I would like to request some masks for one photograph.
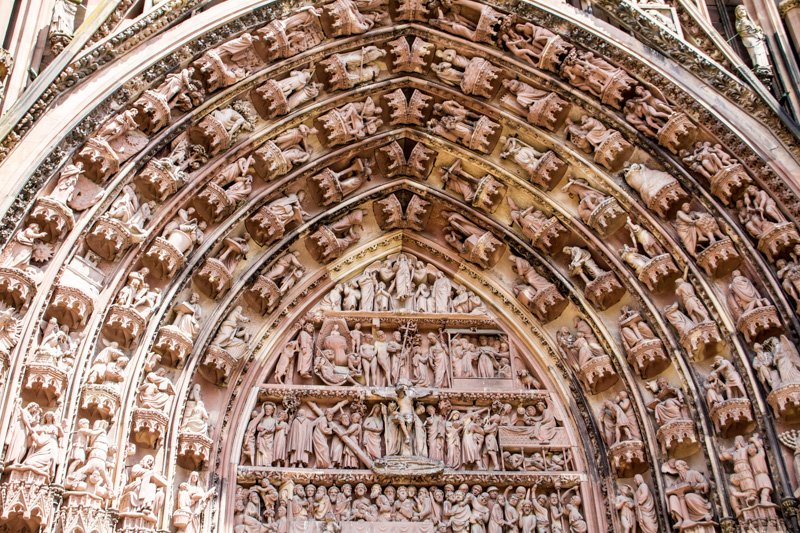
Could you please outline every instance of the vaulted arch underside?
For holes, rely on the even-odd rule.
[[[674,61],[571,8],[530,2],[499,5],[463,0],[436,3],[339,1],[316,5],[221,3],[122,52],[46,106],[0,164],[20,190],[2,220],[7,243],[1,259],[4,472],[0,481],[0,529],[78,532],[213,531],[244,533],[311,531],[527,532],[642,531],[795,531],[800,361],[796,346],[800,284],[796,145],[760,109],[754,98],[723,66],[708,60],[720,81],[710,86]]]

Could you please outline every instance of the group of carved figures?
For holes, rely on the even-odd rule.
[[[315,374],[327,385],[362,385],[367,387],[386,386],[404,378],[421,387],[449,388],[453,386],[452,379],[467,378],[488,378],[513,379],[512,358],[507,338],[493,334],[466,335],[449,333],[441,328],[437,331],[430,326],[411,324],[392,331],[382,329],[363,331],[361,322],[356,322],[351,330],[343,319],[324,319],[318,332],[312,318],[298,324],[296,337],[285,344],[277,363],[274,376],[276,383],[291,384],[300,378],[309,379]],[[538,383],[527,370],[519,369],[515,372],[526,388],[532,388]]]
[[[366,267],[360,275],[350,281],[337,284],[320,305],[320,310],[329,311],[400,312],[445,314],[450,313],[487,315],[488,311],[478,297],[464,286],[456,284],[448,278],[446,274],[434,266],[406,253],[398,253],[383,261],[377,261]]]
[[[254,466],[309,468],[363,469],[372,467],[374,462],[386,456],[420,457],[432,460],[454,470],[487,470],[563,471],[571,469],[570,453],[562,448],[548,451],[548,447],[559,433],[561,425],[552,408],[545,399],[527,406],[496,403],[483,407],[456,407],[443,400],[437,405],[424,403],[416,399],[430,395],[429,391],[417,390],[402,379],[397,388],[375,392],[390,399],[370,405],[343,400],[332,406],[320,406],[308,399],[293,412],[279,406],[268,400],[253,412],[244,439],[242,460]],[[524,449],[501,449],[502,433],[528,440]],[[535,453],[529,453],[531,448],[538,448]]]
[[[559,533],[563,532],[578,533],[586,531],[587,525],[583,515],[582,501],[577,488],[554,489],[548,494],[545,490],[537,495],[535,490],[521,486],[501,489],[496,486],[466,485],[388,485],[360,483],[336,485],[283,483],[280,487],[281,493],[265,476],[260,482],[247,488],[237,485],[234,527],[235,533],[258,533],[262,531],[287,532],[292,524],[322,523],[325,531],[339,531],[343,522],[374,522],[376,528],[387,522],[415,522],[426,531],[444,533],[488,532],[493,533]]]

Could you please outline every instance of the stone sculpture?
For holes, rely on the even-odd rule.
[[[653,94],[653,92],[641,85],[635,87],[635,97],[626,101],[624,109],[626,120],[644,134],[657,139],[660,144],[676,154],[689,147],[694,141],[697,134],[697,128],[685,114],[677,111],[662,98]]]
[[[506,200],[509,206],[511,219],[520,227],[524,236],[535,246],[547,255],[554,256],[568,243],[569,233],[556,217],[548,217],[541,211],[532,206],[523,210],[518,207],[510,195]]]
[[[219,299],[230,289],[234,272],[241,261],[245,259],[250,250],[249,242],[251,238],[248,233],[243,233],[241,237],[230,236],[223,239],[222,248],[216,257],[207,259],[201,268],[193,274],[192,279],[200,293],[212,299]]]
[[[169,421],[167,414],[172,398],[176,393],[173,383],[166,375],[165,369],[161,368],[147,373],[142,384],[138,387],[136,397],[136,406],[132,417],[131,438],[133,442],[149,448],[154,448],[164,435]]]
[[[594,161],[612,172],[621,170],[625,162],[632,156],[634,148],[618,131],[607,127],[597,119],[588,115],[583,115],[580,124],[575,123],[567,119],[567,126],[566,131],[568,139],[585,153],[594,154]]]
[[[751,184],[752,180],[742,165],[725,151],[720,144],[713,144],[709,141],[695,143],[693,152],[688,149],[681,151],[680,155],[682,159],[693,171],[706,179],[711,186],[711,192],[721,199],[727,205],[733,205],[736,199],[740,197],[745,188]]]
[[[444,240],[464,259],[484,268],[491,268],[499,261],[507,246],[497,239],[491,232],[478,227],[457,213],[449,211],[441,211],[442,216],[448,224],[444,229]]]
[[[699,450],[699,443],[694,421],[690,415],[683,393],[680,389],[669,384],[665,377],[652,382],[647,385],[654,394],[654,398],[647,406],[653,411],[658,429],[656,436],[661,446],[662,453],[676,458],[688,457]]]
[[[428,130],[433,133],[453,142],[459,143],[473,150],[490,154],[501,135],[502,127],[485,116],[467,109],[459,103],[453,100],[449,100],[434,105],[434,118],[428,121]]]
[[[546,190],[552,190],[565,174],[568,166],[551,151],[540,152],[515,137],[500,138],[503,145],[503,150],[499,156],[503,159],[512,158],[515,164],[527,173],[526,179],[542,187]]]
[[[561,190],[573,198],[577,196],[579,198],[578,213],[582,220],[596,231],[602,237],[608,237],[621,228],[625,223],[625,211],[615,198],[604,193],[592,186],[585,180],[578,178],[570,178],[567,183]]]
[[[215,383],[221,384],[225,382],[238,362],[243,358],[250,348],[251,334],[245,326],[251,320],[244,315],[242,306],[236,306],[224,319],[206,352],[201,365],[201,369],[208,379]]]
[[[574,322],[577,331],[573,333],[566,327],[562,327],[556,334],[556,340],[569,361],[578,368],[579,374],[581,379],[593,395],[606,390],[615,384],[619,379],[610,358],[603,349],[589,324],[584,320],[576,316]]]
[[[751,343],[760,341],[779,334],[783,331],[783,327],[777,315],[777,310],[768,299],[763,298],[750,279],[742,274],[739,270],[733,270],[727,300],[730,310],[736,322],[737,329],[743,334],[747,342]]]
[[[527,307],[540,320],[546,323],[556,319],[561,315],[568,305],[568,301],[559,292],[555,285],[539,274],[530,264],[527,260],[512,255],[510,257],[514,270],[520,277],[514,284],[512,288],[517,299]]]
[[[302,278],[306,271],[305,266],[298,260],[299,252],[289,252],[278,259],[275,263],[265,274],[258,277],[253,285],[245,294],[245,299],[252,308],[261,314],[274,309],[279,302]]]
[[[675,283],[675,292],[683,305],[682,311],[678,302],[669,305],[664,308],[664,316],[680,336],[680,343],[692,356],[695,361],[701,361],[707,356],[717,354],[724,346],[715,322],[711,320],[709,313],[702,301],[696,294],[693,285],[683,278],[678,278]]]
[[[708,213],[697,211],[692,211],[689,203],[684,203],[676,214],[675,228],[689,254],[696,258],[698,262],[710,276],[721,277],[733,271],[741,263],[741,259],[730,238],[723,233],[714,217]],[[705,245],[702,249],[698,251],[698,245]]]
[[[571,275],[580,277],[585,284],[584,292],[589,301],[599,309],[604,310],[609,308],[618,302],[622,297],[625,291],[614,273],[602,269],[594,260],[590,252],[584,248],[567,246],[562,250],[569,256],[570,262],[568,266]]]
[[[570,103],[559,97],[556,93],[541,89],[535,88],[528,84],[519,80],[507,79],[501,83],[507,92],[499,100],[506,106],[520,114],[524,115],[531,124],[555,132],[563,125],[572,107]]]
[[[457,159],[450,167],[439,167],[441,179],[446,189],[461,195],[467,203],[491,213],[499,206],[506,192],[507,187],[489,174],[479,179],[463,169],[462,159]]]
[[[346,249],[360,240],[360,235],[355,230],[362,227],[364,217],[368,213],[364,210],[357,210],[328,225],[323,225],[314,233],[307,237],[305,242],[307,250],[317,262],[326,263],[341,256]]]
[[[278,81],[271,79],[251,91],[251,98],[256,110],[262,118],[269,119],[286,114],[318,97],[322,85],[312,81],[313,72],[309,69],[291,71],[288,77]]]
[[[671,219],[681,207],[685,203],[689,200],[689,196],[680,185],[676,179],[667,172],[651,169],[642,164],[635,163],[628,166],[623,173],[626,182],[637,191],[647,207],[664,219]]]
[[[628,361],[643,379],[648,379],[660,373],[671,363],[660,338],[656,337],[649,325],[644,320],[639,312],[627,306],[622,306],[619,321],[620,331],[622,339],[622,345],[627,355]]]

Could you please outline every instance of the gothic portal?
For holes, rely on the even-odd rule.
[[[0,366],[0,532],[97,533],[630,533],[797,532],[800,461],[800,231],[799,70],[791,39],[800,34],[800,3],[622,0],[340,0],[315,2],[244,0],[47,0],[0,7],[6,49],[0,53]]]

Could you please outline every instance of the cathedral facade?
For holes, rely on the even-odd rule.
[[[626,533],[799,532],[800,492],[800,76],[793,38],[800,37],[800,3],[612,0],[336,0],[330,1],[260,0],[49,0],[0,6],[0,193],[0,532],[95,533]]]

